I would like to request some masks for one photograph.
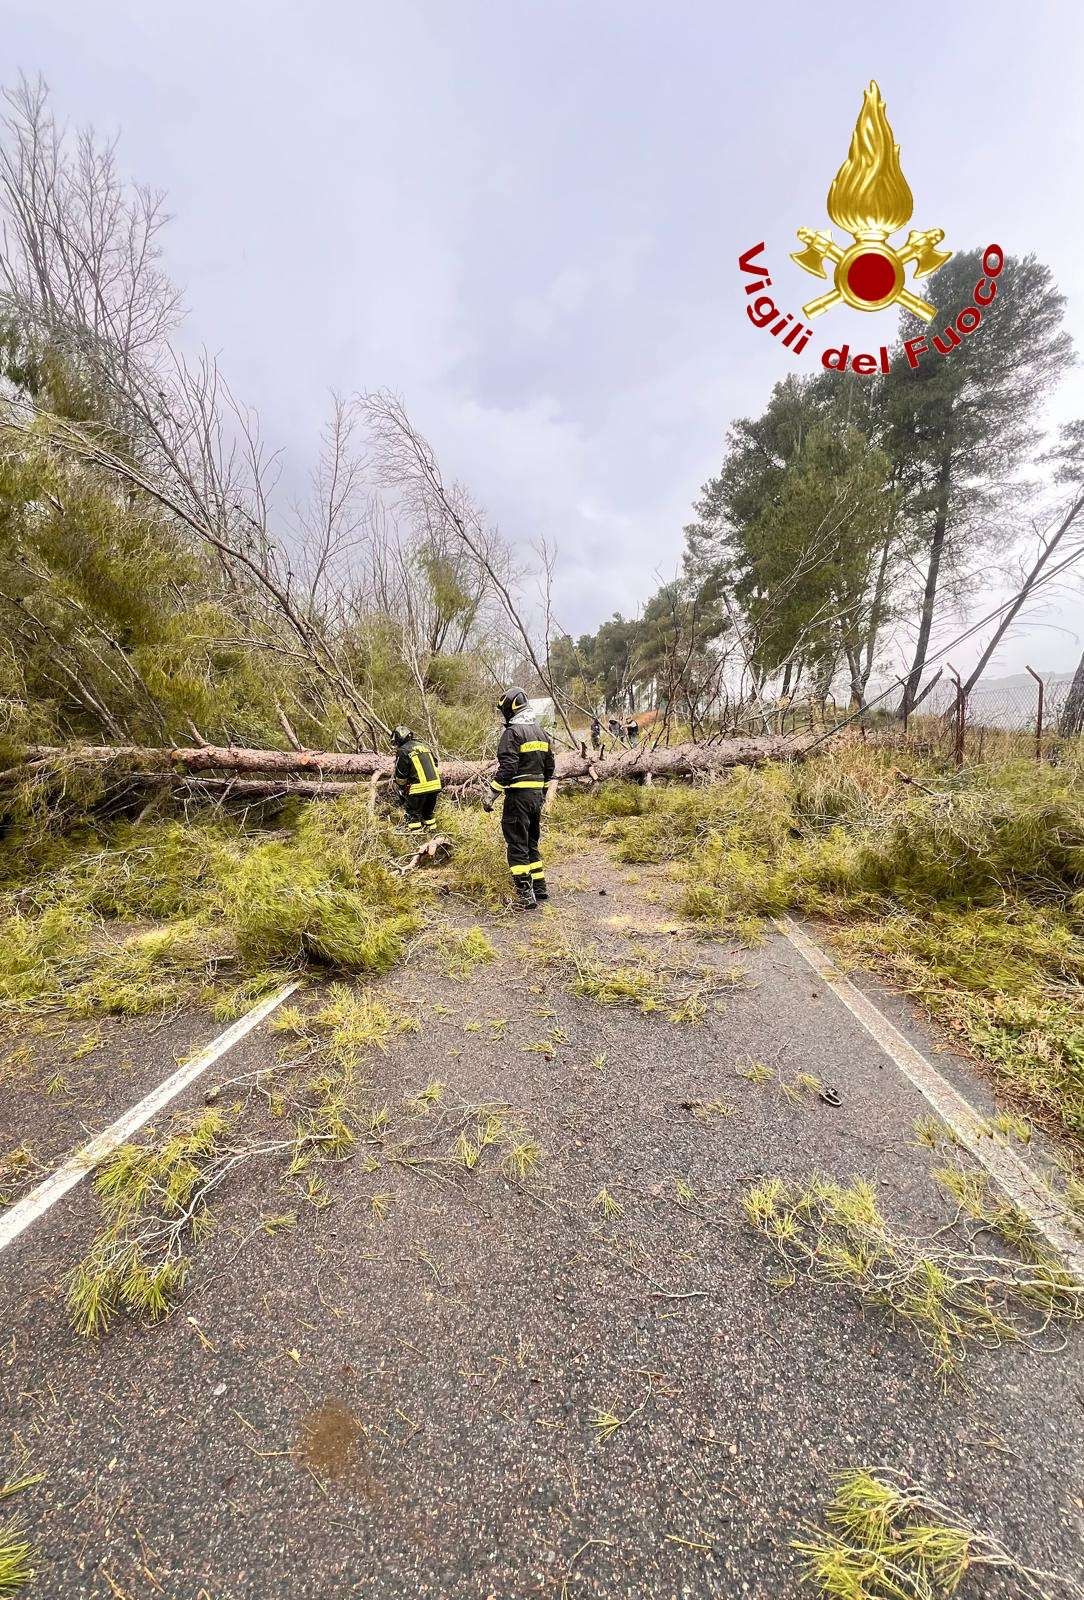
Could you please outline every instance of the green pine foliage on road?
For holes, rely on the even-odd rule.
[[[415,885],[398,871],[402,849],[393,830],[353,797],[302,811],[292,826],[270,832],[218,817],[191,821],[151,819],[92,830],[90,825],[61,837],[38,833],[11,841],[0,899],[0,1014],[41,1013],[65,1009],[76,1015],[145,1013],[187,996],[214,999],[240,985],[242,1003],[283,973],[307,964],[333,971],[381,973],[397,962],[405,939],[419,924]]]

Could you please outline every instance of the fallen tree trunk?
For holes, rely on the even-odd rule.
[[[197,775],[164,769],[157,771],[130,771],[122,769],[116,774],[119,780],[145,787],[152,787],[157,784],[196,796],[204,795],[216,798],[280,799],[295,796],[302,798],[326,798],[360,791],[366,787],[360,782],[293,778],[290,774],[282,778],[249,778]]]
[[[146,783],[171,774],[261,774],[248,792],[278,793],[288,785],[291,792],[309,796],[338,794],[357,785],[335,780],[391,776],[395,758],[369,752],[284,751],[208,746],[185,748],[89,745],[64,747],[32,746],[25,753],[23,770],[56,764],[111,769]],[[617,779],[692,778],[711,775],[738,765],[758,765],[771,761],[800,759],[809,740],[805,737],[768,736],[729,739],[713,744],[685,744],[668,748],[633,747],[592,759],[571,751],[558,754],[556,777],[561,782],[581,780],[592,783]],[[445,788],[483,790],[495,768],[494,762],[449,760],[440,766]],[[240,777],[210,781],[232,782],[234,794],[246,792],[240,785],[253,781]],[[6,776],[14,777],[20,769],[12,769]]]

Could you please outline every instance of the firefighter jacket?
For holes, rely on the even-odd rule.
[[[555,763],[550,740],[529,710],[515,715],[502,731],[497,750],[497,770],[490,787],[499,793],[514,790],[542,790],[554,774]]]
[[[399,747],[395,763],[393,779],[402,796],[438,792],[441,787],[438,765],[428,746],[414,738]]]

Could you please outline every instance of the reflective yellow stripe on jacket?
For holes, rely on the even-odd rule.
[[[408,789],[409,794],[422,794],[436,791],[441,788],[441,782],[434,763],[434,774],[433,778],[427,778],[424,765],[419,758],[419,751],[431,754],[426,746],[416,745],[410,753],[411,764],[417,776],[417,781],[411,784]]]
[[[507,789],[540,789],[546,786],[544,780],[532,779],[518,779],[505,786],[500,784],[495,779],[491,783],[491,787],[499,792],[503,792]],[[520,745],[520,752],[548,751],[550,747],[548,741],[526,741]]]

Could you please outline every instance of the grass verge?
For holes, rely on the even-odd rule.
[[[146,1013],[200,993],[227,1011],[251,989],[266,989],[284,971],[310,965],[334,971],[382,974],[400,959],[404,939],[418,927],[423,890],[397,870],[400,851],[398,837],[355,797],[308,808],[293,827],[273,836],[220,819],[126,824],[58,839],[31,833],[15,838],[0,889],[0,1013],[10,1017],[60,1010],[78,1015]]]

